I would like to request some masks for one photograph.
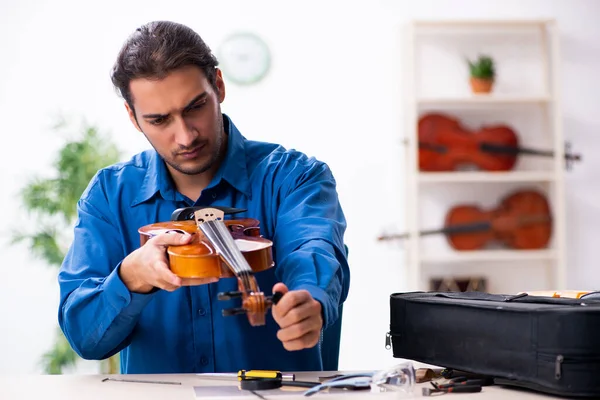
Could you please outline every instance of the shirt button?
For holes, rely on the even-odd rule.
[[[201,317],[202,316],[206,315],[206,310],[204,308],[200,308],[198,311],[198,313]]]
[[[208,365],[209,361],[207,357],[203,356],[200,359],[201,364],[205,366]]]
[[[213,199],[216,199],[217,195],[216,193],[213,193],[212,196]]]

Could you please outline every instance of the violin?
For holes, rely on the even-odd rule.
[[[477,205],[469,204],[463,204],[452,207],[446,214],[444,227],[439,229],[420,231],[420,235],[444,234],[452,247],[457,250],[475,250],[484,248],[494,243],[499,243],[508,248],[517,249],[538,249],[547,247],[552,234],[552,216],[548,201],[545,196],[535,190],[518,190],[502,198],[497,207],[486,210]],[[382,241],[408,238],[408,234],[394,234],[392,235],[382,235],[377,239]]]
[[[282,297],[282,293],[275,293],[270,297],[265,296],[261,291],[255,278],[254,274],[268,269],[274,266],[272,251],[273,242],[260,236],[259,221],[251,218],[224,220],[224,215],[245,210],[214,206],[205,208],[197,207],[188,207],[176,210],[172,213],[171,221],[150,224],[137,229],[140,236],[140,246],[145,245],[153,236],[167,232],[189,233],[193,236],[187,244],[168,246],[167,251],[170,270],[182,279],[182,284],[187,286],[213,283],[225,278],[238,278],[238,292],[218,293],[218,300],[242,299],[242,307],[223,310],[223,316],[246,314],[252,326],[265,325],[265,312]]]
[[[482,126],[479,130],[471,131],[467,129],[456,119],[440,113],[427,113],[420,117],[418,122],[419,160],[419,170],[424,171],[452,171],[464,166],[474,166],[482,170],[491,171],[508,171],[513,169],[520,154],[554,157],[554,152],[532,149],[519,146],[519,140],[514,130],[507,125],[501,124]],[[570,144],[566,144],[565,161],[568,170],[573,162],[581,160],[581,156],[570,154]]]

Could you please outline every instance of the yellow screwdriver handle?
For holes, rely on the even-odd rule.
[[[255,378],[276,379],[281,379],[282,375],[280,371],[258,370],[240,370],[238,373],[238,379],[241,380],[245,378]]]

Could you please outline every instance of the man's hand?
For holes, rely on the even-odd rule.
[[[322,316],[322,307],[320,303],[312,298],[309,292],[305,290],[291,291],[282,283],[277,283],[273,288],[273,292],[279,291],[285,294],[278,303],[272,307],[272,314],[275,320],[281,328],[276,335],[282,342],[286,350],[291,351],[314,347],[318,342],[323,323]]]
[[[171,245],[182,245],[188,243],[193,235],[173,232],[159,234],[151,238],[142,246],[127,256],[123,261],[120,267],[120,277],[130,291],[140,293],[148,293],[155,287],[169,291],[173,291],[182,286],[181,278],[172,273],[169,267],[166,251],[166,248]]]

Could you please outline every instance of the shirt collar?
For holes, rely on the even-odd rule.
[[[245,143],[245,139],[231,120],[226,114],[222,114],[225,132],[228,137],[226,155],[215,175],[209,184],[206,189],[215,187],[223,180],[227,181],[232,187],[249,197],[250,195],[246,158]],[[134,206],[144,202],[152,198],[158,192],[165,199],[175,200],[176,196],[174,185],[171,177],[162,158],[158,154],[154,149],[149,152],[149,158],[147,162],[147,170],[143,181],[139,191],[132,204]]]

